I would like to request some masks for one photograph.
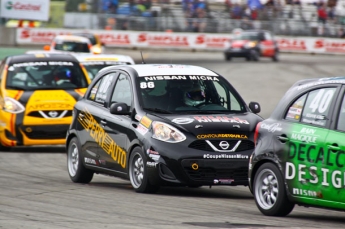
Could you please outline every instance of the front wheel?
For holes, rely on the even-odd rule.
[[[227,54],[226,53],[225,58],[227,61],[231,61],[232,59],[233,58],[229,55]]]
[[[144,154],[141,148],[139,147],[135,147],[132,152],[130,156],[129,163],[129,175],[131,184],[136,192],[141,193],[154,193],[158,191],[159,187],[160,186],[151,185],[148,178],[146,163],[147,162]]]
[[[274,56],[273,55],[272,59],[274,62],[278,62],[279,60],[279,51],[275,51]]]
[[[94,173],[90,170],[85,168],[83,164],[83,159],[81,155],[81,147],[79,142],[77,138],[75,137],[69,142],[67,150],[68,150],[67,155],[67,162],[68,172],[71,180],[76,183],[88,183],[92,180]]]
[[[266,163],[261,165],[256,174],[254,180],[254,197],[256,204],[259,209],[264,215],[271,216],[285,216],[289,214],[294,208],[294,204],[288,200],[285,188],[284,183],[283,177],[278,169],[274,164],[270,163]]]
[[[11,147],[3,146],[0,141],[0,152],[10,151],[11,149]]]

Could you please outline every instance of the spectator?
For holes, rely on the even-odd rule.
[[[237,3],[235,4],[234,5],[231,12],[231,18],[234,19],[241,19],[242,17],[243,12],[242,11],[242,7]]]
[[[328,11],[328,19],[334,22],[335,20],[335,7],[333,6],[334,7],[330,7]]]
[[[344,28],[340,28],[338,32],[338,37],[341,38],[345,38],[345,32]]]
[[[327,21],[327,13],[326,6],[325,4],[321,4],[323,5],[319,7],[317,11],[318,17],[318,21],[322,23],[323,24],[325,24]]]

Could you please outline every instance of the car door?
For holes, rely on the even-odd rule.
[[[108,165],[104,162],[110,159],[110,153],[102,151],[101,148],[105,143],[108,138],[107,137],[101,121],[103,119],[103,115],[107,110],[106,105],[108,90],[110,90],[117,77],[117,73],[113,72],[105,75],[98,80],[93,86],[90,92],[86,97],[80,109],[78,116],[80,120],[81,128],[85,130],[82,131],[81,138],[84,142],[85,146],[84,160],[86,164],[94,165],[104,167]]]
[[[104,129],[109,140],[108,144],[104,144],[101,148],[102,154],[109,154],[109,150],[111,156],[106,162],[110,167],[113,170],[120,172],[126,172],[128,155],[127,149],[129,141],[127,136],[131,123],[131,119],[129,115],[119,115],[111,114],[109,109],[104,113],[101,119],[101,124]],[[126,103],[130,110],[133,103],[133,90],[132,84],[128,75],[124,73],[120,73],[114,86],[113,90],[109,92],[111,97],[110,101],[109,106],[114,103]]]
[[[323,144],[329,131],[328,128],[333,105],[336,99],[337,87],[328,87],[326,88],[320,88],[309,91],[298,98],[289,108],[286,114],[285,119],[290,121],[287,132],[287,136],[279,136],[280,139],[288,138],[285,169],[285,178],[287,182],[289,191],[292,195],[299,198],[312,199],[316,200],[320,197],[324,182],[322,178],[325,170],[329,165],[327,150]]]
[[[339,206],[340,204],[344,204],[345,200],[345,195],[344,191],[345,179],[344,173],[345,169],[345,94],[344,92],[345,88],[344,86],[341,94],[340,94],[338,102],[339,106],[335,110],[334,121],[335,119],[334,125],[329,132],[325,142],[325,146],[324,146],[327,150],[326,164],[323,168],[322,191],[322,195],[324,200],[329,202],[333,207]]]

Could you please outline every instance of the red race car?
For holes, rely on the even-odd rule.
[[[277,42],[275,41],[272,33],[268,31],[264,30],[248,30],[244,31],[238,31],[234,33],[232,38],[230,42],[230,46],[224,52],[226,61],[230,61],[234,57],[244,57],[248,61],[259,61],[260,57],[267,57],[272,58],[273,61],[279,61],[279,50]]]

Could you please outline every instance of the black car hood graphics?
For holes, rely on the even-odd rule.
[[[212,138],[249,138],[248,134],[252,133],[255,127],[257,122],[261,120],[259,118],[256,114],[247,113],[245,114],[197,114],[175,115],[154,115],[163,119],[162,121],[169,124],[182,129],[194,135],[199,139]],[[153,119],[158,121],[157,118],[152,117]]]

